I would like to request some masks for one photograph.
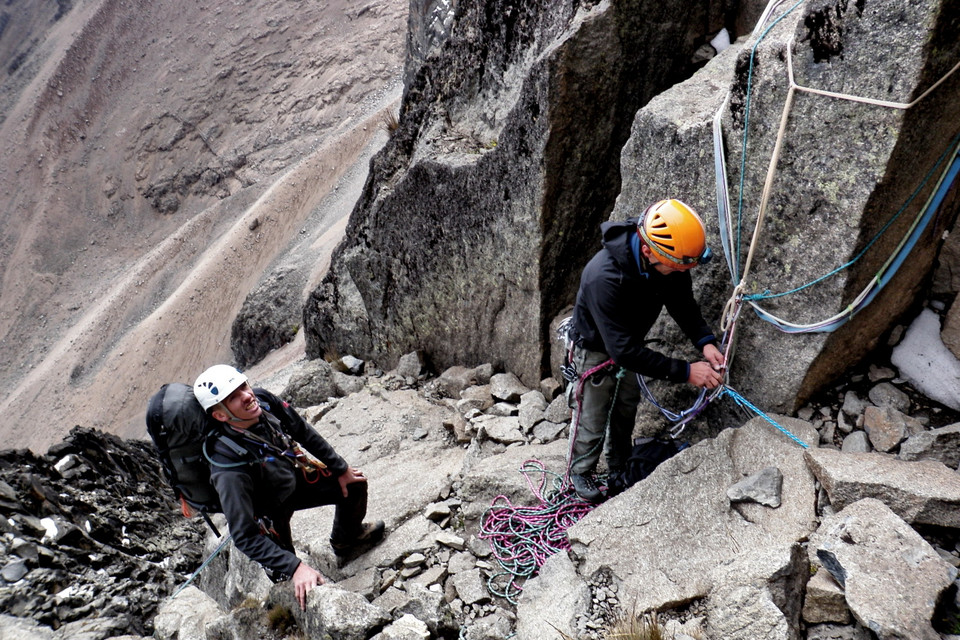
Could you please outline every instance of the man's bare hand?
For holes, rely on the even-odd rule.
[[[321,574],[303,562],[301,562],[296,569],[292,579],[296,597],[300,605],[301,610],[305,611],[307,594],[314,586],[325,584],[325,580]]]
[[[711,343],[704,346],[703,351],[704,358],[709,362],[716,371],[722,371],[725,367],[726,363],[723,353],[713,344]]]
[[[344,497],[348,497],[348,492],[347,485],[359,482],[367,482],[366,478],[363,474],[361,470],[352,467],[348,467],[346,471],[338,477],[338,480]]]
[[[690,371],[688,379],[689,383],[695,386],[710,389],[714,389],[722,383],[723,377],[720,371],[715,370],[711,363],[704,361],[699,361],[690,364]]]

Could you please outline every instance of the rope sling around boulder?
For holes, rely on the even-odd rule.
[[[808,446],[731,387],[728,382],[737,324],[744,302],[749,303],[759,317],[788,333],[833,331],[870,303],[892,277],[928,226],[960,171],[960,134],[953,140],[921,183],[896,214],[855,258],[813,282],[780,295],[797,292],[824,280],[855,263],[906,209],[938,170],[943,167],[935,188],[894,252],[860,295],[841,312],[820,322],[804,325],[785,321],[762,309],[757,302],[774,294],[745,295],[746,281],[762,229],[794,94],[798,91],[835,99],[849,100],[886,108],[909,109],[927,97],[960,67],[960,61],[912,103],[897,103],[825,91],[796,84],[793,74],[792,53],[794,44],[791,38],[786,56],[789,87],[761,198],[756,224],[742,276],[738,277],[739,241],[734,242],[725,156],[722,138],[721,117],[729,102],[729,94],[714,118],[714,149],[718,213],[721,241],[735,290],[723,310],[721,347],[727,363],[722,384],[711,393],[701,393],[689,409],[677,413],[666,409],[657,402],[642,376],[637,376],[643,395],[671,422],[670,437],[676,439],[689,421],[701,413],[711,401],[723,396],[730,397],[735,403],[762,418],[803,448]],[[564,531],[596,506],[578,499],[569,486],[569,455],[567,473],[562,477],[546,470],[540,461],[528,460],[519,471],[526,479],[538,501],[535,507],[515,506],[504,496],[498,496],[481,519],[481,537],[489,540],[495,557],[504,569],[487,582],[491,592],[515,604],[522,590],[522,581],[535,575],[548,556],[570,547]],[[757,47],[774,26],[804,2],[799,0],[769,24],[764,26],[784,0],[771,0],[753,31],[754,43],[750,58],[738,209],[738,220],[743,204],[742,199],[753,67]],[[533,472],[542,476],[535,489],[530,477]],[[553,477],[552,491],[545,491],[547,475]],[[507,585],[498,587],[494,582],[504,579]]]

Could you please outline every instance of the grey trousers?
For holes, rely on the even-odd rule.
[[[630,454],[637,407],[642,398],[635,374],[612,364],[583,381],[583,374],[609,359],[608,354],[574,347],[573,362],[582,379],[573,384],[583,391],[578,407],[574,396],[572,400],[573,420],[570,436],[572,440],[570,450],[570,473],[584,475],[595,472],[602,448],[609,469],[623,468]]]

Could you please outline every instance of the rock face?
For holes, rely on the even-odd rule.
[[[269,352],[293,340],[299,328],[302,305],[301,295],[305,279],[293,270],[287,269],[270,276],[248,295],[232,324],[230,346],[238,366],[244,368],[259,361]]]
[[[827,449],[815,449],[807,452],[808,463],[829,496],[832,505],[838,510],[866,498],[882,496],[886,505],[901,518],[910,523],[960,528],[960,474],[933,460],[911,462],[896,460],[873,454],[843,453]]]
[[[627,592],[635,595],[637,611],[656,608],[663,603],[679,603],[706,596],[714,585],[711,570],[738,555],[744,562],[759,562],[753,555],[771,555],[791,548],[815,529],[813,477],[804,463],[801,448],[757,418],[737,430],[727,430],[715,440],[703,442],[679,453],[659,466],[653,474],[615,500],[601,506],[568,531],[574,555],[581,559],[579,574],[589,576],[602,567],[609,567]],[[783,475],[783,504],[775,510],[758,504],[730,504],[726,490],[736,482],[768,466],[778,467]],[[812,427],[796,420],[786,423],[803,441],[816,441]],[[622,543],[633,551],[627,556],[614,550]]]
[[[953,78],[915,107],[905,111],[797,92],[789,115],[767,216],[745,293],[784,292],[805,285],[855,259],[887,222],[896,219],[863,257],[846,270],[805,291],[760,303],[777,316],[798,324],[819,322],[843,311],[892,254],[918,212],[922,198],[911,198],[915,188],[927,195],[933,190],[927,173],[944,169],[936,163],[957,131],[957,77]],[[785,100],[785,56],[791,56],[796,83],[806,87],[904,103],[912,101],[949,70],[950,64],[930,51],[946,45],[956,60],[958,43],[950,35],[942,11],[957,9],[953,2],[922,2],[900,17],[901,2],[875,2],[869,8],[854,4],[818,1],[805,3],[773,30],[758,49],[751,81],[752,104],[748,115],[745,102],[747,51],[741,52],[737,65],[737,85],[724,118],[729,169],[745,162],[743,175],[732,169],[730,183],[742,178],[742,194],[744,221],[741,272]],[[935,256],[942,231],[956,216],[956,203],[941,212],[939,221],[929,227],[895,277],[885,271],[886,286],[873,303],[833,333],[786,336],[752,317],[743,326],[737,350],[752,355],[734,364],[734,377],[747,395],[769,408],[791,409],[872,349],[914,301]],[[747,116],[749,121],[746,157],[740,152]]]
[[[546,366],[549,322],[574,297],[580,269],[597,248],[597,225],[607,218],[620,185],[619,158],[635,109],[691,71],[690,57],[705,37],[702,24],[721,24],[718,4],[603,2],[569,3],[486,1],[460,4],[448,39],[436,55],[425,58],[407,87],[397,131],[373,163],[367,185],[332,262],[332,271],[310,297],[303,313],[310,358],[334,351],[381,359],[391,369],[401,354],[422,347],[439,370],[455,364],[488,362],[516,373],[529,386],[539,381]],[[411,42],[430,39],[411,34]]]
[[[882,638],[909,638],[919,640],[938,640],[941,636],[930,624],[940,594],[956,579],[957,569],[943,561],[931,546],[878,499],[865,499],[854,503],[824,521],[810,547],[837,582],[843,587],[847,604],[859,622]],[[911,574],[912,589],[885,589],[887,576]]]
[[[0,527],[4,568],[0,586],[0,608],[8,614],[34,619],[48,630],[62,628],[60,637],[107,638],[123,633],[151,634],[156,609],[201,561],[203,523],[183,518],[164,481],[151,444],[140,441],[125,441],[108,434],[76,427],[65,440],[40,458],[23,451],[6,450],[0,453]],[[10,570],[17,565],[23,568],[15,573]]]
[[[720,259],[696,278],[708,320],[718,326],[724,301],[745,272],[748,249],[787,94],[787,57],[799,85],[907,104],[948,71],[960,50],[947,19],[956,0],[924,0],[903,11],[898,0],[878,0],[869,6],[819,0],[796,6],[764,36],[751,60],[755,39],[726,51],[688,81],[652,98],[683,73],[698,36],[669,17],[682,12],[685,24],[710,24],[711,8],[701,18],[668,3],[654,8],[631,3],[599,4],[566,12],[532,3],[514,9],[493,1],[463,7],[441,52],[424,60],[406,93],[399,130],[377,160],[330,273],[304,309],[310,357],[338,350],[384,359],[390,366],[403,351],[421,346],[438,368],[490,356],[531,384],[546,372],[550,320],[573,299],[581,266],[598,247],[597,224],[608,217],[623,219],[668,194],[681,197],[708,216],[710,241],[720,251],[711,133],[714,113],[720,110],[734,217],[728,259],[736,277],[727,274]],[[842,311],[888,259],[915,216],[933,181],[923,182],[958,130],[960,81],[954,76],[909,111],[794,92],[764,220],[743,294],[785,293],[849,263],[904,205],[906,210],[851,268],[797,294],[756,302],[790,323],[811,324]],[[955,218],[956,202],[950,201],[875,302],[834,332],[786,336],[744,309],[732,376],[745,395],[768,409],[788,412],[869,351],[913,301],[935,258],[940,234]],[[665,320],[651,335],[678,344],[676,329]],[[641,106],[621,158],[620,151],[633,110]]]

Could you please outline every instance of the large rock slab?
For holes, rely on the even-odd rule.
[[[956,579],[957,570],[942,560],[935,550],[915,531],[879,500],[865,498],[826,518],[811,540],[809,549],[843,587],[847,603],[856,619],[881,639],[939,640],[940,636],[930,624],[939,595]]]
[[[292,589],[276,589],[272,592],[271,603],[283,604],[290,609],[304,633],[311,638],[336,638],[340,640],[366,640],[392,620],[383,610],[369,603],[363,595],[341,589],[335,585],[325,584],[309,590],[307,597],[307,610],[302,612],[294,597]]]
[[[387,391],[377,386],[372,379],[367,388],[339,400],[336,406],[316,422],[315,427],[352,466],[365,466],[403,451],[424,449],[436,450],[447,446],[447,429],[443,426],[445,421],[453,420],[454,412],[448,407],[429,402],[414,390]]]
[[[844,453],[829,449],[811,449],[806,452],[806,457],[813,472],[826,490],[835,509],[839,510],[864,498],[875,498],[881,501],[907,522],[942,526],[960,528],[960,475],[938,462],[930,460],[916,461],[904,461],[873,453]]]
[[[206,626],[220,617],[225,613],[214,600],[195,587],[190,586],[185,589],[175,598],[169,599],[162,604],[154,620],[155,636],[158,640],[203,640],[207,637],[205,631]]]
[[[522,593],[518,601],[516,634],[518,638],[529,640],[555,640],[561,633],[571,637],[577,637],[577,615],[584,613],[589,609],[591,594],[586,582],[577,572],[569,556],[565,553],[559,553],[548,558],[541,568],[538,575],[524,584]]]
[[[765,554],[755,554],[726,561],[713,570],[711,578],[715,585],[707,600],[707,630],[709,637],[727,640],[796,640],[799,636],[800,605],[807,575],[808,561],[799,544],[788,547],[778,547]]]
[[[400,538],[411,549],[433,546],[428,539],[438,528],[420,515],[425,505],[438,501],[449,489],[459,475],[464,462],[464,449],[449,445],[443,422],[454,414],[448,407],[432,404],[412,390],[386,391],[373,387],[344,398],[317,422],[316,428],[352,466],[362,469],[368,480],[368,520],[383,519],[387,525],[387,539],[377,548],[346,567],[336,568],[328,542],[334,511],[330,506],[295,513],[292,523],[295,542],[323,562],[322,567],[335,576],[345,572],[351,575],[371,564],[390,563],[402,550],[387,551],[393,548],[388,542],[402,531],[409,532]],[[408,534],[415,522],[424,525],[415,527],[417,534]]]
[[[790,548],[816,528],[814,479],[803,459],[801,447],[758,417],[738,429],[724,430],[716,439],[700,442],[660,465],[647,479],[593,511],[567,531],[580,575],[589,576],[602,567],[608,567],[622,584],[620,593],[634,603],[637,611],[668,607],[707,595],[715,585],[710,571],[735,555],[748,563]],[[783,473],[782,504],[776,510],[756,504],[731,505],[726,495],[727,487],[765,467],[775,466]],[[807,443],[816,443],[818,436],[812,425],[795,419],[777,417],[778,421]]]

